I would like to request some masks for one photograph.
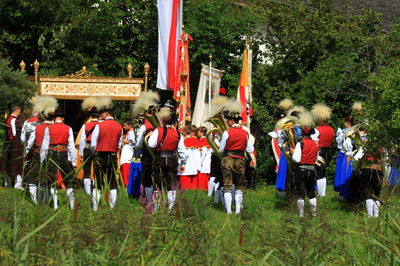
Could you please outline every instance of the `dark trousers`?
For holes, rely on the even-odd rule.
[[[321,156],[325,161],[326,165],[322,166],[320,166],[316,165],[317,179],[321,179],[325,177],[326,177],[326,169],[331,159],[330,148],[326,147],[321,147],[319,150],[319,156]]]
[[[156,157],[153,162],[153,170],[154,184],[157,189],[162,189],[173,190],[177,188],[177,174],[178,162],[177,158],[171,157]]]
[[[84,174],[83,178],[90,178],[91,174],[91,167],[94,160],[94,150],[91,148],[84,148],[83,153],[84,167],[83,165]]]
[[[29,184],[43,184],[44,182],[43,176],[45,175],[45,171],[44,164],[41,164],[40,159],[39,148],[36,148],[35,151],[32,149],[29,151],[26,157],[24,171],[24,175],[23,177],[25,182]]]
[[[362,202],[368,199],[372,199],[377,200],[380,196],[382,185],[382,179],[383,175],[382,171],[374,169],[366,168],[362,168],[360,173],[356,176],[355,174],[354,178],[358,181],[353,182],[353,196],[355,202]]]
[[[223,183],[221,165],[221,160],[218,156],[213,153],[211,155],[211,163],[210,176],[215,177],[215,181],[213,182],[220,182],[220,187],[223,187]]]
[[[315,198],[315,194],[314,187],[316,183],[316,172],[312,170],[300,168],[299,166],[295,171],[295,185],[296,197],[299,198],[303,198],[303,200],[306,196],[310,199]]]
[[[100,189],[100,190],[104,188],[104,184],[107,183],[110,187],[110,189],[117,189],[117,166],[118,161],[117,154],[113,152],[96,152],[94,158],[95,183],[95,188]]]
[[[67,151],[53,150],[49,149],[48,157],[46,162],[48,166],[48,185],[53,185],[57,183],[58,171],[59,169],[65,186],[69,188],[72,187],[74,178],[75,176],[74,169],[71,163],[68,159],[68,155]]]
[[[141,184],[142,182],[143,187],[149,187],[153,186],[153,180],[152,176],[153,170],[153,160],[151,156],[147,150],[145,148],[143,151],[141,162],[142,160],[142,171],[141,175],[142,179]]]

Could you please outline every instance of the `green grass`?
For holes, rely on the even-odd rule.
[[[226,215],[220,206],[215,206],[204,192],[187,192],[179,196],[175,211],[170,214],[164,209],[152,215],[146,214],[136,200],[130,199],[123,193],[119,194],[116,210],[110,210],[104,204],[98,212],[93,212],[90,207],[90,198],[81,191],[76,193],[78,208],[75,212],[68,209],[65,193],[61,191],[60,208],[57,212],[46,206],[34,206],[30,201],[27,193],[14,190],[0,189],[0,265],[20,264],[24,265],[49,264],[87,265],[91,264],[102,265],[159,265],[163,264],[176,265],[194,265],[198,264],[219,265],[245,264],[254,265],[335,265],[351,264],[374,265],[400,265],[400,222],[399,191],[384,190],[381,210],[379,219],[366,219],[363,207],[353,206],[341,201],[331,187],[326,197],[318,201],[319,216],[315,218],[298,219],[295,205],[279,198],[271,185],[245,193],[245,208],[241,216]]]

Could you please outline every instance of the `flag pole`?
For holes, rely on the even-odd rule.
[[[211,92],[212,76],[212,56],[210,53],[209,60],[210,58],[209,67],[209,89],[208,98],[209,116],[211,116]]]

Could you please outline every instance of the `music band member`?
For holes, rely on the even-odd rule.
[[[316,183],[316,171],[315,167],[318,154],[318,143],[310,137],[313,132],[312,127],[313,125],[311,115],[307,114],[303,114],[300,118],[299,121],[302,131],[302,140],[296,144],[292,158],[294,162],[298,164],[295,170],[295,195],[297,199],[297,205],[299,213],[299,217],[304,217],[304,207],[305,203],[304,201],[305,197],[308,197],[311,208],[311,216],[317,216],[317,200],[315,194],[314,187]]]
[[[170,211],[173,208],[176,197],[176,189],[178,185],[177,174],[179,164],[177,150],[180,158],[180,162],[183,166],[186,155],[184,152],[184,146],[183,141],[177,129],[173,126],[175,121],[174,116],[168,107],[163,107],[157,115],[161,119],[164,126],[153,131],[148,142],[149,147],[157,150],[156,158],[153,161],[153,174],[155,190],[154,197],[157,209],[160,201],[161,191],[167,191],[168,202]]]
[[[86,123],[82,126],[81,131],[79,147],[80,158],[82,163],[84,163],[83,170],[84,170],[83,181],[84,188],[87,195],[90,195],[92,187],[91,174],[92,165],[94,158],[94,151],[91,146],[91,142],[92,134],[96,126],[99,122],[100,114],[96,107],[92,107],[90,111],[89,110],[90,116],[90,121]]]
[[[314,129],[318,132],[318,138],[319,156],[324,159],[323,163],[316,165],[317,177],[317,190],[318,196],[322,197],[326,195],[326,168],[329,164],[331,157],[331,153],[330,153],[335,133],[334,129],[328,124],[328,120],[330,119],[331,115],[331,108],[330,108],[324,104],[316,104],[311,111],[313,116],[317,121],[318,126]]]
[[[106,182],[109,186],[110,191],[109,198],[109,203],[111,208],[114,209],[117,199],[117,175],[118,163],[117,152],[122,146],[123,127],[119,123],[115,121],[112,115],[112,111],[108,107],[101,109],[101,117],[104,121],[96,125],[92,133],[91,144],[92,149],[95,150],[94,163],[95,181],[94,188],[92,191],[92,198],[93,210],[97,211],[100,199],[101,192],[105,187]]]
[[[75,201],[73,188],[74,168],[76,165],[76,153],[72,128],[64,124],[64,112],[60,109],[56,109],[54,116],[54,124],[48,125],[44,132],[44,136],[40,152],[47,157],[48,173],[47,185],[51,187],[50,191],[53,198],[54,209],[58,209],[57,187],[57,180],[58,170],[60,171],[63,181],[67,188],[67,195],[70,207],[73,210]]]
[[[232,213],[231,207],[232,203],[232,196],[231,192],[234,185],[236,189],[235,197],[236,207],[236,214],[240,213],[242,207],[243,197],[243,192],[245,173],[245,164],[244,157],[245,152],[253,153],[254,148],[249,140],[249,136],[246,130],[245,131],[239,123],[241,119],[241,106],[236,108],[236,102],[225,108],[229,111],[225,115],[228,125],[230,129],[224,132],[222,136],[219,151],[224,154],[224,155],[221,161],[221,166],[224,188],[224,197],[226,210],[228,214]]]

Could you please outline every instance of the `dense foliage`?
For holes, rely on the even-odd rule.
[[[209,54],[213,55],[213,65],[226,71],[222,85],[228,88],[229,95],[235,96],[241,65],[241,56],[246,38],[250,39],[253,52],[253,90],[255,110],[255,117],[264,133],[272,130],[275,123],[272,115],[277,104],[283,97],[290,97],[298,104],[308,108],[317,102],[324,102],[333,107],[332,126],[342,126],[341,118],[348,113],[354,101],[361,100],[366,108],[362,119],[370,121],[367,126],[374,143],[392,148],[398,139],[399,116],[397,106],[397,78],[400,32],[399,24],[395,24],[389,32],[382,31],[379,13],[368,9],[356,14],[348,7],[334,8],[332,0],[249,0],[243,5],[241,1],[229,0],[186,0],[184,4],[184,17],[185,31],[195,39],[190,44],[192,100],[195,98],[201,63],[209,63]],[[126,64],[133,63],[135,76],[142,76],[144,63],[148,61],[151,67],[150,80],[151,88],[155,87],[157,62],[157,16],[156,1],[152,1],[48,0],[33,2],[23,0],[0,2],[1,29],[0,34],[0,55],[9,58],[16,68],[21,59],[31,63],[37,58],[41,63],[41,73],[61,75],[74,72],[85,65],[95,74],[101,76],[126,76]],[[265,133],[258,136],[259,177],[273,179],[274,160],[270,155],[270,139]],[[128,105],[121,103],[117,110],[123,114]],[[264,45],[267,49],[260,51],[260,44]]]

